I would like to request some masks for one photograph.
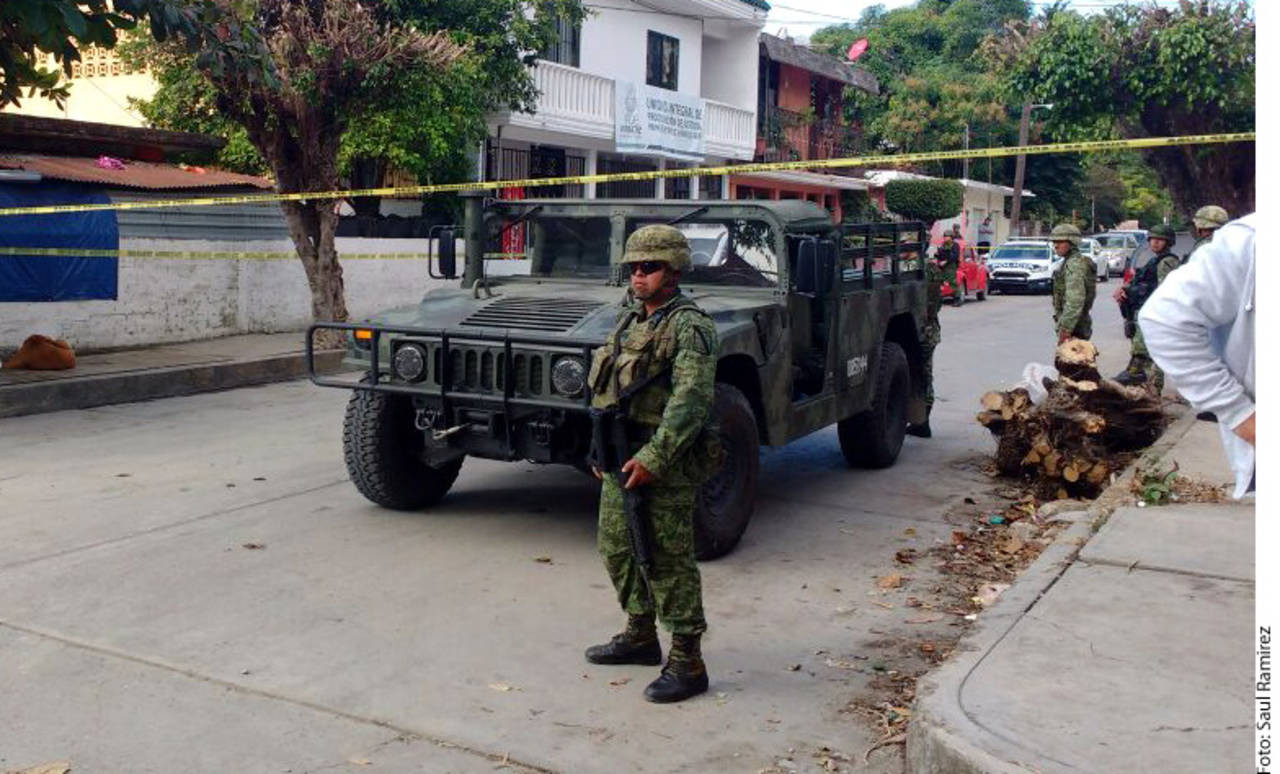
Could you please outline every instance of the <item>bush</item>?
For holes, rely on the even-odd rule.
[[[885,188],[886,208],[905,219],[929,223],[956,216],[961,212],[963,205],[963,186],[960,182],[952,180],[915,179],[889,181]]]

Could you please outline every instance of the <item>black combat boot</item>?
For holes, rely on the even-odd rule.
[[[706,669],[700,653],[700,635],[673,635],[671,651],[660,676],[646,687],[644,694],[647,700],[656,703],[670,703],[679,702],[707,691],[709,682]]]
[[[1128,386],[1140,385],[1146,383],[1148,376],[1144,364],[1135,358],[1132,357],[1127,367],[1113,378],[1117,383]]]
[[[596,664],[621,665],[625,664],[656,665],[662,663],[662,655],[656,629],[654,615],[645,616],[629,615],[625,631],[614,636],[608,643],[588,647],[585,653],[586,661]]]
[[[905,432],[909,435],[922,438],[931,438],[932,434],[928,419],[923,424],[908,424],[907,428]]]

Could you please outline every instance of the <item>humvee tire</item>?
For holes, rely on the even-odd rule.
[[[895,462],[903,444],[907,422],[907,408],[911,385],[910,373],[907,358],[901,347],[896,342],[883,342],[880,365],[873,388],[871,409],[838,422],[838,434],[841,450],[850,466],[870,468],[887,468]]]
[[[346,407],[343,430],[343,446],[345,463],[352,482],[361,494],[377,505],[398,510],[415,510],[433,505],[443,498],[458,476],[463,457],[437,468],[429,466],[420,458],[425,442],[422,432],[415,428],[413,407],[409,397],[357,389],[353,393]]]
[[[712,409],[714,418],[719,423],[721,440],[725,453],[724,463],[719,472],[703,484],[697,500],[694,516],[695,555],[700,560],[709,560],[725,555],[735,547],[746,529],[754,508],[759,468],[759,432],[750,403],[740,389],[725,383],[716,383]]]

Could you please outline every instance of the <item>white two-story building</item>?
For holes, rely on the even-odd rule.
[[[761,0],[596,0],[587,19],[578,27],[563,26],[558,44],[541,54],[534,73],[540,96],[534,113],[502,113],[492,117],[479,171],[484,180],[505,180],[713,165],[753,159],[756,142],[758,39],[769,5]],[[668,198],[724,198],[728,192],[725,176],[504,189],[503,197],[562,196]]]

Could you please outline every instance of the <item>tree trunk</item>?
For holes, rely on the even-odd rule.
[[[315,322],[347,322],[349,314],[345,304],[343,271],[338,259],[335,242],[338,217],[331,201],[283,202],[281,204],[295,248],[304,267],[311,295],[312,317]],[[327,336],[323,341],[329,343]]]
[[[1208,146],[1179,146],[1151,149],[1144,152],[1146,158],[1168,190],[1178,212],[1188,217],[1201,206],[1215,204],[1224,207],[1233,220],[1255,211],[1255,142],[1242,142]]]

